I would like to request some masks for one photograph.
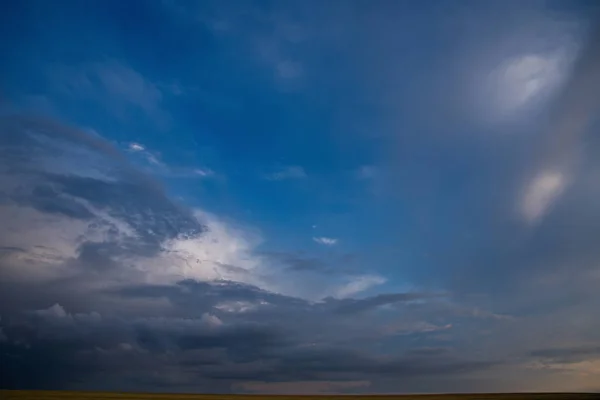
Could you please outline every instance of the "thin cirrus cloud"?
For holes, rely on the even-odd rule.
[[[127,148],[130,153],[137,154],[141,156],[152,170],[156,174],[171,178],[196,178],[205,179],[214,178],[216,175],[215,171],[209,168],[203,167],[191,168],[193,167],[175,167],[168,165],[161,160],[159,155],[147,149],[147,146],[137,142],[132,142],[128,144]]]
[[[135,111],[139,110],[158,127],[165,128],[170,124],[170,116],[163,105],[165,94],[159,86],[149,80],[139,72],[122,62],[114,59],[108,59],[103,61],[75,64],[68,64],[54,63],[49,65],[45,72],[44,76],[58,94],[65,95],[74,100],[84,99],[104,108],[121,121],[128,119]]]
[[[308,177],[303,167],[299,166],[289,166],[280,169],[273,172],[269,173],[263,175],[264,179],[272,181],[277,181],[290,180],[303,179]]]

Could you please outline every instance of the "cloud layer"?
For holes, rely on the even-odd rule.
[[[349,393],[543,391],[598,391],[600,367],[600,270],[599,141],[593,133],[598,121],[598,52],[597,9],[587,1],[563,7],[550,2],[410,5],[400,2],[283,2],[159,1],[133,5],[114,2],[68,2],[16,4],[0,12],[7,39],[0,42],[6,62],[0,75],[0,286],[0,388],[88,389],[178,392]]]

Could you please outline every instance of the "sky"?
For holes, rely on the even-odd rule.
[[[46,389],[221,393],[382,393],[552,391],[600,391],[600,140],[596,134],[600,112],[600,11],[595,1],[332,1],[26,0],[1,2],[0,17],[0,204],[0,389]]]

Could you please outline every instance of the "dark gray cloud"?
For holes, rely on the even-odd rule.
[[[111,293],[127,297],[154,298],[167,298],[185,312],[198,314],[217,307],[224,302],[242,302],[254,307],[254,313],[265,314],[277,313],[282,310],[286,312],[324,314],[350,315],[369,311],[385,305],[408,303],[419,301],[428,302],[445,297],[445,294],[411,292],[382,294],[360,299],[337,299],[329,297],[320,302],[312,303],[305,300],[266,291],[251,285],[228,281],[212,282],[202,282],[191,280],[179,281],[176,285],[145,285],[125,287],[118,289],[111,289]]]
[[[277,265],[281,265],[291,272],[304,273],[309,273],[329,275],[361,274],[360,270],[356,265],[359,260],[357,254],[347,254],[341,255],[333,254],[317,257],[295,252],[285,252],[265,251],[260,253]]]
[[[258,307],[262,306],[268,309],[272,307],[279,308],[284,307],[289,310],[296,310],[310,307],[309,303],[304,300],[270,292],[251,285],[231,281],[203,282],[192,280],[179,281],[176,285],[144,285],[124,287],[119,289],[112,289],[111,293],[121,296],[139,298],[166,298],[180,310],[188,315],[198,315],[219,306],[224,303],[243,303],[250,307]]]
[[[425,300],[429,299],[442,297],[443,295],[432,293],[393,293],[389,294],[380,294],[375,296],[362,299],[352,299],[342,300],[340,305],[336,308],[337,313],[350,314],[367,311],[380,306],[399,303],[405,303],[413,301]]]
[[[45,183],[35,187],[27,196],[20,194],[13,197],[14,201],[22,205],[27,205],[37,209],[42,212],[59,214],[71,218],[87,220],[94,218],[94,214],[83,205],[72,198],[64,195],[50,184]]]
[[[222,387],[219,382],[253,381],[284,382],[303,380],[353,381],[359,378],[429,376],[466,373],[491,367],[497,363],[456,358],[441,354],[429,354],[425,357],[416,354],[381,357],[359,352],[355,349],[333,345],[312,347],[293,336],[272,326],[252,324],[216,324],[209,318],[190,319],[180,318],[138,318],[131,320],[104,317],[96,313],[84,314],[70,314],[60,306],[56,305],[48,309],[23,314],[8,321],[2,320],[2,326],[6,331],[7,340],[0,344],[0,359],[4,369],[2,386],[6,388],[93,388],[96,378],[125,387],[131,384],[131,376],[137,376],[134,381],[145,380],[154,391],[164,387],[172,389],[199,378],[209,385],[207,392]],[[167,374],[169,370],[179,377],[169,384],[158,379],[153,382],[154,373]]]

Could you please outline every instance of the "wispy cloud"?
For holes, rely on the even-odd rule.
[[[528,222],[533,222],[539,219],[548,211],[552,204],[562,192],[567,180],[564,173],[549,171],[545,171],[536,177],[526,190],[522,205],[522,211]]]
[[[113,59],[109,59],[101,62],[87,63],[73,65],[63,64],[53,64],[47,71],[47,78],[57,90],[78,100],[92,101],[109,110],[115,116],[122,119],[128,116],[132,109],[142,110],[154,123],[164,126],[170,119],[169,114],[163,107],[163,92],[158,85],[148,79],[139,72],[122,62]]]
[[[129,152],[138,154],[143,157],[145,161],[154,166],[161,167],[159,168],[163,169],[167,168],[165,164],[160,160],[159,155],[152,152],[152,151],[148,150],[146,146],[140,143],[134,142],[128,144],[127,148]]]
[[[212,169],[206,168],[197,168],[192,171],[195,175],[203,178],[207,178],[211,177],[215,175],[215,173]]]
[[[337,238],[323,237],[313,237],[313,241],[314,241],[319,244],[328,246],[332,246],[337,244],[338,243],[338,239]]]
[[[138,142],[132,142],[127,145],[127,151],[134,154],[140,155],[152,172],[152,173],[166,177],[175,178],[201,178],[203,179],[216,177],[215,171],[209,168],[203,167],[175,167],[168,165],[162,161],[160,155],[153,151],[149,150],[147,146]]]
[[[339,298],[347,298],[353,296],[357,294],[365,291],[375,286],[381,285],[386,282],[386,279],[378,275],[363,275],[361,276],[351,277],[347,282],[339,287],[335,290],[334,297]]]
[[[288,166],[277,171],[263,175],[265,179],[273,181],[277,181],[293,179],[303,179],[307,177],[307,175],[305,171],[302,167],[298,166]]]
[[[376,177],[378,173],[379,172],[377,167],[368,165],[366,165],[359,168],[356,174],[359,179],[372,179]]]

